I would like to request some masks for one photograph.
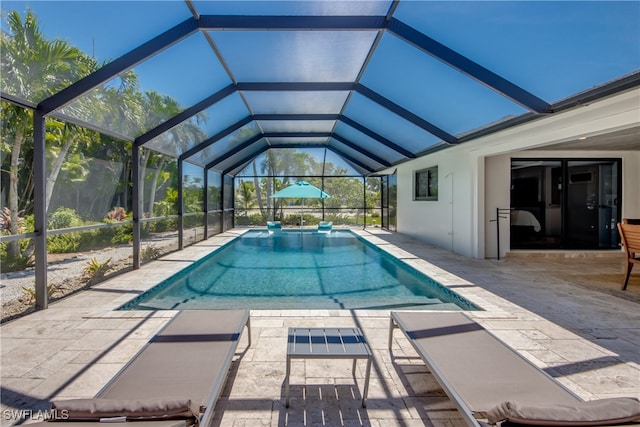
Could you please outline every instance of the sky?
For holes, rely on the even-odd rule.
[[[517,84],[548,102],[553,102],[640,69],[640,1],[540,1],[530,2],[518,1],[470,2],[402,1],[393,16]],[[50,38],[62,38],[103,62],[118,57],[191,16],[184,1],[32,1],[2,0],[3,13],[14,9],[22,12],[28,8],[35,12],[45,35]],[[509,114],[521,114],[521,106],[513,108],[494,97],[480,98],[484,92],[475,81],[463,86],[446,74],[446,68],[413,47],[395,48],[399,43],[392,35],[386,37],[361,80],[384,95],[423,114],[445,114],[457,104],[469,104],[464,123],[487,123]],[[191,105],[229,84],[230,80],[202,35],[196,34],[136,68],[143,89],[153,89],[172,96],[185,106]],[[231,57],[230,66],[245,67],[235,73],[260,76],[260,69],[276,72],[280,66],[285,76],[296,75],[288,67],[310,67],[309,80],[314,78],[313,69],[323,70],[317,76],[317,81],[327,81],[326,72],[333,69],[318,62],[317,55],[323,39],[312,49],[300,50],[298,55],[279,55],[276,48],[271,64],[268,55],[252,55],[250,46],[257,46],[266,33],[244,32],[213,33],[212,39],[225,41],[220,50]],[[325,9],[328,2],[235,2],[195,1],[204,13],[224,13],[235,8],[244,13],[254,10],[275,14],[281,13],[302,14]],[[389,2],[352,2],[340,4],[337,14],[353,14],[386,11]],[[349,33],[328,36],[325,50],[334,47],[345,62],[343,49],[349,47]],[[456,133],[462,131],[456,117],[442,117],[442,121]],[[437,100],[436,108],[432,111],[420,104],[425,97]],[[282,37],[283,49],[289,39]]]

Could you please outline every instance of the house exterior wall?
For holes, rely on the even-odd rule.
[[[640,122],[640,88],[499,132],[406,162],[397,167],[398,185],[398,232],[409,234],[421,240],[462,255],[475,258],[495,257],[497,252],[495,217],[497,208],[508,208],[510,204],[510,158],[546,158],[589,157],[622,158],[623,194],[622,217],[640,217],[640,151],[545,150],[546,146],[574,140],[581,136],[599,135],[638,126]],[[438,201],[414,201],[414,172],[438,165]],[[500,246],[502,254],[509,249],[509,229],[507,220],[502,220]]]
[[[405,233],[451,251],[472,257],[473,250],[470,237],[475,233],[474,225],[476,219],[472,210],[474,193],[472,188],[477,176],[476,168],[472,163],[472,156],[457,147],[420,158],[398,167],[398,183],[397,216],[398,232]],[[415,201],[413,197],[413,172],[438,165],[438,201]]]

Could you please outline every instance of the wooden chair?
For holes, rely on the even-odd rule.
[[[629,224],[624,219],[622,223],[618,223],[618,227],[622,242],[626,255],[627,266],[626,267],[626,276],[625,281],[621,289],[626,290],[631,271],[634,264],[640,264],[640,224]]]

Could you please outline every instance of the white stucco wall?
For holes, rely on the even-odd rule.
[[[398,231],[409,234],[443,248],[471,257],[473,252],[470,237],[474,232],[473,190],[471,186],[475,181],[476,171],[469,153],[457,148],[442,151],[407,163],[398,168]],[[414,172],[432,166],[438,166],[439,184],[437,201],[413,201],[413,180]]]
[[[623,217],[640,217],[640,151],[572,151],[544,150],[544,146],[574,140],[578,137],[602,134],[638,126],[640,122],[640,88],[600,101],[509,129],[401,164],[397,167],[398,179],[398,230],[435,245],[466,256],[482,258],[496,256],[496,230],[494,222],[496,207],[510,207],[510,162],[512,157],[593,157],[622,158],[623,170]],[[413,201],[413,183],[414,171],[438,165],[439,179],[439,201]],[[505,221],[501,229],[501,253],[508,249],[509,233]]]

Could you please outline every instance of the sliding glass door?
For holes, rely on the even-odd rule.
[[[615,161],[581,160],[581,161],[567,161],[567,199],[565,217],[566,228],[565,237],[566,247],[592,249],[599,248],[618,248],[618,240],[617,223],[619,219],[620,194],[619,173],[619,162]]]
[[[621,194],[621,163],[619,159],[513,159],[511,170],[511,249],[618,249],[619,240],[616,225],[620,218]]]

